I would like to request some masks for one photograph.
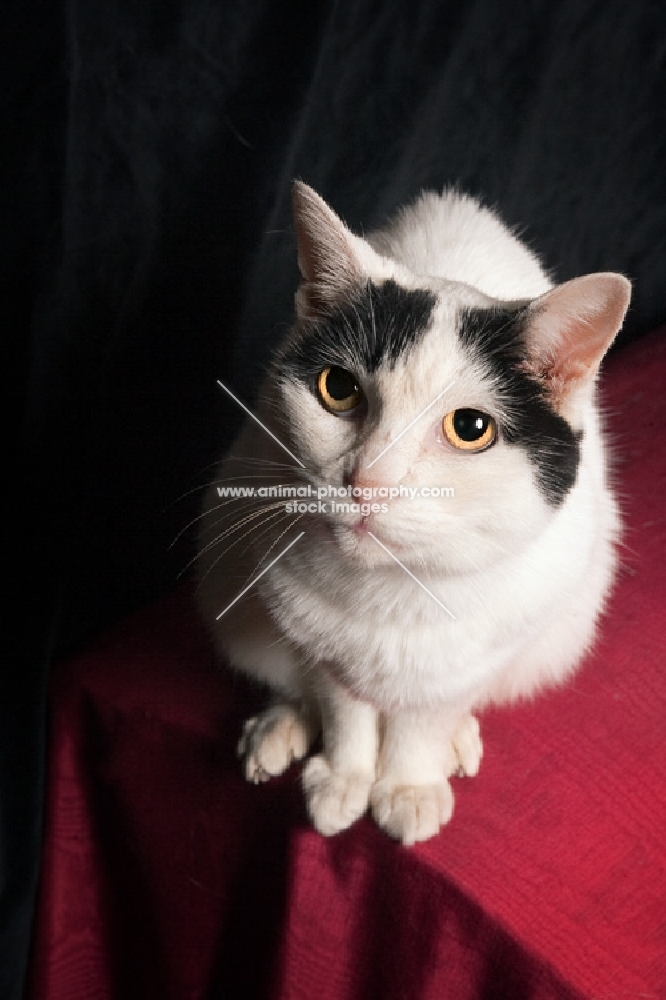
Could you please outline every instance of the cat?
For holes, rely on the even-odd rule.
[[[249,781],[264,781],[306,756],[321,730],[321,749],[304,764],[302,781],[311,822],[324,836],[341,832],[369,810],[380,827],[407,846],[434,836],[453,814],[452,775],[476,775],[483,752],[476,710],[531,695],[570,676],[590,646],[614,576],[620,519],[610,484],[595,387],[600,362],[621,326],[632,294],[629,280],[616,273],[590,274],[555,286],[532,250],[474,198],[453,190],[423,193],[380,230],[363,237],[354,234],[315,191],[298,180],[292,192],[300,282],[295,299],[295,319],[268,366],[255,409],[207,490],[199,542],[199,601],[219,653],[230,665],[267,685],[274,697],[267,710],[246,722],[238,748]],[[279,495],[221,500],[225,487],[281,485],[320,496],[329,489],[352,499],[333,513],[333,500],[289,502]]]

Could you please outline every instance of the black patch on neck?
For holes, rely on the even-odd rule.
[[[407,290],[391,279],[379,285],[369,281],[317,318],[300,324],[296,327],[292,338],[276,359],[277,369],[304,381],[309,381],[328,365],[338,365],[357,374],[372,373],[384,362],[393,367],[398,358],[420,339],[429,326],[436,301],[435,295],[426,289]]]
[[[509,444],[524,448],[534,468],[538,486],[546,501],[553,506],[561,504],[575,483],[580,459],[580,444],[582,432],[576,432],[566,420],[554,410],[549,401],[543,383],[523,369],[528,356],[525,333],[527,318],[526,307],[515,310],[501,309],[466,309],[460,314],[459,335],[464,347],[473,351],[485,367],[500,391],[511,419],[511,426],[501,427],[503,439]]]

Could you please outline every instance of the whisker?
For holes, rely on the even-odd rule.
[[[246,546],[238,552],[239,560],[250,550],[251,546],[271,531],[285,518],[293,517],[293,515],[284,512],[281,516],[279,512],[275,512],[266,520],[269,522],[266,527],[260,529],[254,537],[250,539]],[[277,522],[274,518],[278,518]]]
[[[186,531],[200,520],[206,517],[220,509],[239,500],[244,501],[242,510],[246,510],[256,502],[263,502],[265,498],[258,497],[254,498],[244,498],[232,497],[203,511],[189,521],[178,533],[168,547],[168,551],[173,547]],[[214,524],[220,523],[225,518],[219,518]]]
[[[206,570],[199,581],[194,591],[197,592],[205,579],[217,564],[230,549],[245,537],[253,530],[254,526],[252,526],[238,538],[237,538],[217,556]]]
[[[279,542],[290,529],[293,526],[301,520],[304,515],[301,514],[291,521],[277,537],[257,563],[246,579],[246,582],[254,576],[261,566],[266,560],[272,551]],[[286,514],[285,517],[289,518],[293,518],[294,515]],[[272,528],[278,525],[271,525]]]
[[[255,520],[263,514],[267,514],[272,510],[284,506],[284,500],[280,502],[265,506],[258,510],[246,515],[219,534],[212,540],[203,547],[184,569],[187,569],[191,563],[202,556],[219,542],[244,526],[249,522]],[[236,539],[234,544],[240,540]]]
[[[254,456],[249,456],[227,455],[223,461],[240,461],[248,464],[261,465],[266,465],[283,468],[297,472],[303,471],[301,468],[292,464],[265,459]],[[219,462],[214,464],[220,464]]]
[[[214,520],[201,529],[201,536],[208,534],[225,521],[232,517],[237,513],[242,514],[246,513],[259,506],[263,507],[267,504],[264,498],[251,498],[244,501],[233,511],[229,511]],[[212,514],[219,507],[227,505],[222,504],[206,512]]]
[[[209,550],[213,548],[226,537],[243,527],[249,521],[254,519],[267,512],[264,508],[243,518],[229,527],[219,534],[202,548],[197,551],[181,570],[176,578],[180,578],[190,567],[204,556]],[[239,539],[234,539],[233,545],[245,535],[241,535]]]

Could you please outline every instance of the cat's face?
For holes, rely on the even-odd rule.
[[[473,570],[524,548],[540,531],[573,484],[579,459],[579,439],[568,423],[551,412],[548,441],[533,426],[539,388],[528,376],[516,372],[516,386],[503,376],[497,359],[483,355],[481,331],[513,326],[511,338],[519,338],[522,310],[498,311],[481,295],[461,285],[408,289],[391,280],[378,286],[370,282],[337,308],[303,324],[277,364],[282,375],[283,410],[294,446],[318,488],[352,486],[363,491],[360,497],[340,498],[340,502],[384,506],[376,512],[334,510],[327,497],[325,521],[341,550],[351,558],[373,564],[391,559],[368,533],[369,531],[407,565],[434,566],[453,573]],[[516,343],[517,357],[512,359],[510,342],[502,360],[506,366],[524,361],[524,350]],[[402,486],[402,497],[389,494]],[[440,496],[421,495],[434,490]],[[546,455],[554,460],[548,469]]]
[[[533,303],[503,303],[491,299],[467,285],[419,277],[374,254],[368,244],[351,234],[326,206],[317,217],[318,201],[301,216],[300,261],[305,281],[297,298],[299,319],[276,358],[272,375],[281,422],[316,489],[354,487],[362,496],[325,496],[326,513],[316,515],[320,532],[347,558],[366,566],[391,562],[388,550],[404,564],[454,573],[470,572],[525,550],[566,500],[578,477],[585,424],[592,413],[593,374],[613,334],[620,276],[591,276],[562,286]],[[580,314],[586,331],[594,331],[593,318],[603,317],[584,347],[568,333]],[[348,502],[366,506],[344,510]]]

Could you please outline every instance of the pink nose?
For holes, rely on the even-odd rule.
[[[386,483],[377,478],[372,478],[365,474],[365,470],[356,466],[346,478],[345,485],[349,485],[353,488],[361,488],[359,489],[386,487]]]

